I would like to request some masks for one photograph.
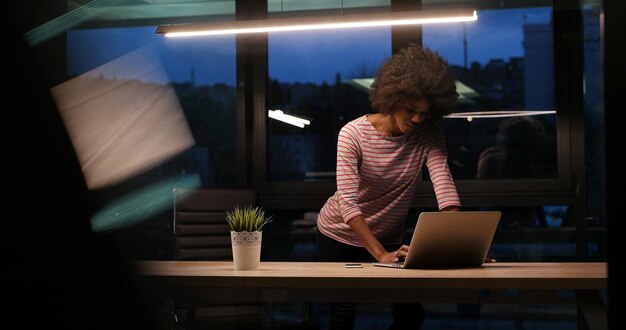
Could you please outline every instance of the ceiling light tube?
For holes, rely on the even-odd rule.
[[[157,27],[156,34],[168,37],[213,36],[220,35],[254,33],[309,30],[322,29],[357,28],[368,27],[425,24],[476,21],[478,16],[475,10],[457,10],[431,11],[414,11],[392,12],[361,14],[350,14],[330,16],[284,18],[257,20],[244,20],[223,22],[164,25]]]

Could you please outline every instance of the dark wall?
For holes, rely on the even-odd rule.
[[[623,259],[623,245],[619,243],[623,238],[623,231],[617,228],[622,228],[620,222],[624,221],[623,211],[624,195],[624,170],[626,166],[624,154],[624,127],[626,104],[624,97],[624,77],[626,77],[626,48],[623,43],[626,38],[626,24],[624,18],[626,14],[626,4],[620,0],[604,0],[603,4],[604,8],[604,80],[605,124],[606,158],[606,184],[607,194],[606,207],[609,270],[609,329],[622,329],[625,322],[619,315],[621,311],[617,305],[621,296],[615,294],[619,292],[624,292],[623,271],[620,264]]]
[[[53,66],[44,70],[42,63],[56,63],[45,54],[54,57],[57,39],[38,48],[27,46],[23,36],[24,32],[41,23],[43,14],[52,19],[55,11],[45,7],[36,7],[44,1],[32,1],[25,5],[8,5],[3,8],[3,18],[9,28],[1,54],[2,90],[2,196],[3,273],[8,274],[3,292],[5,319],[24,328],[99,329],[154,329],[153,319],[140,303],[125,260],[111,238],[104,235],[95,236],[91,231],[89,221],[91,211],[90,198],[77,160],[48,88],[60,79],[64,69]]]

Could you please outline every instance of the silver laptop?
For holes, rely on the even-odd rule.
[[[490,247],[501,215],[501,211],[459,211],[457,212],[424,212],[420,213],[411,241],[407,255],[403,262],[389,263],[371,263],[376,266],[400,268],[453,268],[474,267],[482,265]]]

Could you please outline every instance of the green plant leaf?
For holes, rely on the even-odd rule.
[[[261,231],[266,224],[272,221],[272,217],[265,216],[265,211],[259,206],[254,207],[250,205],[243,207],[237,205],[231,210],[226,210],[226,219],[230,227],[231,231],[239,232],[244,231],[252,232],[253,231]]]

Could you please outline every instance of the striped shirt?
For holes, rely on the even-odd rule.
[[[421,170],[425,162],[428,168],[440,210],[449,206],[461,206],[455,185],[448,167],[445,141],[440,127],[435,123],[427,121],[419,125],[410,134],[397,137],[383,136],[375,129],[366,116],[362,116],[348,123],[340,130],[338,139],[336,177],[338,190],[328,199],[318,215],[317,226],[321,233],[340,242],[355,246],[363,246],[358,237],[351,229],[347,222],[361,214],[375,237],[384,245],[401,243],[404,232],[404,223],[410,207]]]

